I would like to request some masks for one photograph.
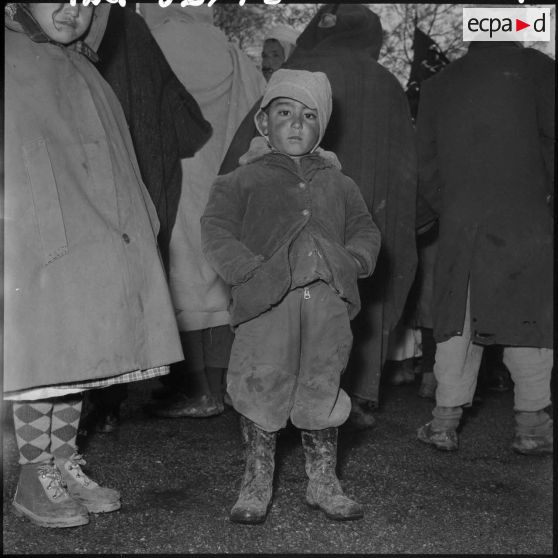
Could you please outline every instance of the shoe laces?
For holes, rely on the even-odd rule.
[[[77,481],[86,486],[94,482],[85,474],[81,468],[81,465],[85,465],[86,463],[81,454],[75,453],[69,457],[68,462],[67,469]]]
[[[53,499],[67,495],[67,486],[63,479],[60,471],[57,466],[52,463],[45,463],[39,467],[38,471],[41,477],[41,478],[50,480],[46,486],[46,490],[50,492]]]

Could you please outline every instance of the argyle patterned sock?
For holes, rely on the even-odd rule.
[[[76,440],[82,407],[82,394],[80,393],[58,398],[53,400],[52,422],[51,433],[51,452],[57,458],[69,458],[76,450]]]
[[[53,405],[51,400],[39,400],[33,401],[13,402],[13,415],[16,440],[19,451],[19,463],[22,465],[29,463],[36,463],[49,460],[53,457],[50,452],[51,416]]]

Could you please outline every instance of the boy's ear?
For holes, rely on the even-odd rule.
[[[261,133],[266,136],[268,135],[268,114],[263,110],[261,110],[258,115],[258,122]]]

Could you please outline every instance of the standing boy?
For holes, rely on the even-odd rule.
[[[301,431],[309,481],[306,497],[307,504],[322,509],[329,518],[342,520],[362,518],[361,506],[344,495],[336,475],[337,428],[347,420],[351,407],[349,396],[339,387],[340,377],[346,366],[352,342],[350,322],[360,308],[357,279],[372,274],[380,245],[380,236],[355,183],[340,172],[336,165],[316,152],[331,114],[332,98],[329,81],[324,73],[298,70],[279,70],[271,77],[255,119],[258,130],[269,146],[243,159],[251,162],[216,180],[201,222],[204,254],[225,281],[232,286],[231,322],[236,331],[228,373],[228,392],[235,408],[241,415],[241,428],[246,448],[246,469],[239,497],[231,512],[231,521],[246,523],[264,522],[271,501],[276,434],[290,420]]]

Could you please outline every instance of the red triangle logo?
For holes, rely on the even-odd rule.
[[[519,31],[524,29],[531,26],[531,25],[521,20],[516,18],[516,31]]]

